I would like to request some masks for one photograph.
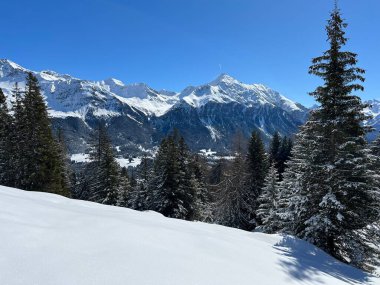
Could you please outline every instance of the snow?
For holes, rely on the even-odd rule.
[[[76,163],[85,163],[90,162],[90,159],[88,154],[80,153],[76,153],[78,154],[72,154],[70,158],[70,160]]]
[[[15,82],[19,82],[22,89],[25,84],[26,73],[30,71],[36,75],[53,117],[63,118],[76,116],[85,121],[88,111],[92,111],[95,116],[102,117],[120,116],[122,108],[126,105],[149,116],[162,116],[182,100],[191,106],[199,108],[210,102],[221,104],[234,102],[250,107],[260,104],[269,104],[279,106],[287,111],[301,110],[297,104],[277,92],[259,84],[245,84],[228,75],[223,74],[210,83],[194,87],[188,87],[179,94],[167,90],[157,91],[143,83],[137,83],[126,85],[120,80],[112,78],[101,81],[92,81],[79,79],[52,71],[33,72],[7,60],[0,60],[0,87],[9,98]],[[215,140],[218,136],[210,130]]]
[[[213,151],[210,149],[201,149],[199,152],[200,154],[207,157],[210,156],[215,156],[217,152]]]
[[[288,112],[303,111],[296,103],[277,92],[261,84],[249,84],[243,83],[232,77],[226,74],[222,74],[216,79],[207,84],[195,87],[189,87],[181,92],[180,97],[188,104],[196,108],[199,108],[210,102],[221,103],[232,103],[234,102],[245,105],[247,107],[252,107],[256,105],[270,105],[279,107]]]
[[[129,105],[133,107],[147,115],[154,115],[158,117],[164,115],[173,105],[179,101],[178,96],[176,95],[171,96],[159,94],[154,95],[156,96],[149,96],[146,98],[133,97],[131,98],[126,98],[116,95],[115,95],[120,101]]]
[[[141,164],[142,159],[140,158],[133,158],[132,157],[131,162],[129,158],[128,159],[124,158],[116,158],[116,160],[121,167],[127,167],[125,168],[132,167],[136,167]]]
[[[213,140],[214,141],[215,141],[221,137],[221,134],[213,127],[211,126],[213,125],[206,125],[204,126],[208,129]]]
[[[154,212],[143,212],[69,199],[48,193],[30,192],[0,186],[0,253],[0,284],[13,285],[45,284],[66,285],[70,284],[91,285],[109,284],[116,285],[132,284],[151,285],[253,285],[283,285],[300,284],[305,285],[380,284],[380,280],[335,260],[331,257],[307,243],[291,237],[247,232],[221,226],[166,218]]]

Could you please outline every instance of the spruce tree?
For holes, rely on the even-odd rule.
[[[149,160],[145,154],[141,161],[141,165],[140,175],[135,186],[133,186],[131,194],[129,199],[129,203],[130,207],[136,210],[140,210],[141,211],[151,209],[151,202],[152,194],[149,187],[150,183],[150,179],[153,177],[152,169],[149,164]]]
[[[196,198],[195,201],[195,215],[194,219],[200,221],[209,222],[209,223],[213,221],[213,213],[212,196],[209,188],[206,184],[206,174],[205,176],[206,168],[206,164],[199,155],[193,155],[191,163],[193,178],[192,182],[195,189]]]
[[[292,141],[291,139],[284,136],[281,140],[281,144],[278,151],[277,161],[275,165],[279,174],[278,178],[280,182],[281,181],[283,180],[283,174],[286,168],[286,164],[287,162],[290,158],[292,147]]]
[[[177,196],[182,205],[178,210],[178,215],[182,218],[189,220],[193,220],[196,214],[196,191],[197,181],[193,174],[193,170],[191,162],[191,155],[183,137],[180,137],[178,143],[177,162],[178,160],[178,183]]]
[[[66,186],[62,181],[61,173],[60,169],[63,163],[59,153],[59,149],[51,131],[50,120],[48,116],[47,107],[41,94],[40,88],[36,77],[32,73],[28,73],[24,98],[20,98],[20,93],[16,88],[15,92],[16,100],[14,110],[14,127],[15,131],[13,135],[12,140],[18,139],[18,146],[13,150],[16,158],[15,160],[14,171],[18,173],[17,178],[16,186],[26,190],[49,192],[59,194],[64,194],[68,192]]]
[[[120,207],[128,207],[129,205],[131,188],[130,179],[129,177],[127,168],[123,167],[121,170],[119,177],[118,194],[117,201],[116,205]]]
[[[169,136],[162,141],[154,162],[153,178],[149,182],[149,191],[152,196],[150,205],[150,209],[157,211],[168,217],[190,220],[194,218],[195,210],[195,188],[193,184],[189,158],[190,158],[188,149],[183,139],[179,137],[178,133],[174,132],[174,134]]]
[[[92,161],[87,165],[86,172],[89,186],[90,200],[99,203],[111,205],[117,205],[119,197],[120,176],[120,170],[114,156],[113,149],[104,124],[100,123],[96,132],[93,145],[91,150],[90,157]]]
[[[22,180],[25,175],[25,169],[23,159],[23,150],[27,147],[25,146],[26,142],[26,129],[25,124],[26,120],[25,116],[22,92],[19,87],[17,82],[16,82],[12,91],[12,100],[13,98],[12,111],[13,115],[12,122],[12,127],[9,140],[10,140],[10,144],[9,148],[11,155],[9,174],[12,180],[10,183],[10,186],[18,188],[23,188]]]
[[[257,210],[257,215],[260,220],[262,225],[260,227],[264,232],[269,233],[274,233],[279,230],[280,227],[279,222],[280,218],[278,214],[278,202],[280,198],[279,193],[279,186],[278,177],[279,175],[277,169],[272,165],[269,170],[267,176],[265,180],[265,184],[262,190],[262,192],[258,199],[259,204],[259,208]]]
[[[241,229],[247,229],[256,223],[252,218],[251,212],[252,206],[252,197],[250,189],[247,184],[247,166],[246,155],[243,154],[242,141],[238,135],[235,144],[235,157],[227,168],[223,175],[223,180],[218,184],[217,191],[215,194],[215,220],[218,224]]]
[[[319,108],[312,112],[309,120],[297,136],[295,148],[293,152],[293,160],[290,164],[284,180],[284,192],[288,194],[289,201],[287,217],[288,221],[288,227],[292,233],[311,242],[342,261],[365,268],[376,258],[377,253],[374,247],[370,246],[364,236],[364,229],[378,219],[379,187],[371,169],[365,137],[369,129],[363,126],[363,121],[368,118],[362,113],[366,105],[362,104],[360,98],[352,93],[363,88],[357,81],[364,81],[363,74],[364,70],[356,67],[357,55],[351,52],[341,51],[346,42],[344,29],[346,25],[341,17],[340,11],[336,8],[332,13],[326,29],[330,47],[322,56],[313,59],[313,64],[310,68],[310,73],[323,78],[324,84],[311,93],[320,104]]]
[[[268,160],[265,151],[264,143],[263,143],[258,132],[253,132],[250,139],[248,147],[248,152],[246,160],[247,167],[246,174],[246,185],[248,193],[247,207],[246,211],[247,219],[251,222],[244,229],[250,230],[254,228],[254,226],[258,224],[256,213],[257,209],[259,205],[258,198],[262,191],[264,185],[268,167]]]
[[[12,128],[12,118],[9,113],[7,105],[6,98],[1,88],[0,89],[0,185],[12,186],[12,176],[10,170],[11,166],[10,162],[12,158],[10,137]]]
[[[64,138],[63,132],[61,128],[58,129],[57,137],[55,141],[55,146],[53,149],[55,155],[57,159],[56,166],[54,170],[55,180],[57,184],[57,194],[68,197],[71,197],[71,184],[70,177],[72,173],[69,166],[69,158],[67,154]]]

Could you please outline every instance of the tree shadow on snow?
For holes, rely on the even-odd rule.
[[[370,275],[362,271],[341,262],[332,257],[323,251],[304,241],[290,236],[283,236],[282,240],[274,246],[278,253],[288,258],[281,258],[280,262],[280,266],[288,273],[290,278],[305,282],[309,281],[310,282],[324,284],[320,276],[324,274],[334,277],[350,284],[373,284],[370,280]]]

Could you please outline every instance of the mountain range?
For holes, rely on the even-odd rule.
[[[92,131],[101,121],[106,124],[113,143],[121,154],[132,154],[154,149],[165,135],[178,128],[192,150],[210,149],[227,154],[233,147],[235,136],[240,133],[247,138],[253,130],[259,131],[266,144],[276,130],[282,135],[291,136],[306,119],[309,109],[285,97],[278,92],[260,84],[245,84],[226,74],[222,74],[212,81],[203,85],[186,87],[181,93],[164,90],[156,90],[143,83],[127,85],[121,81],[113,78],[100,81],[92,81],[79,79],[72,76],[51,71],[31,71],[9,60],[3,59],[0,63],[0,86],[11,105],[12,99],[11,93],[16,81],[23,90],[27,73],[32,72],[38,79],[47,104],[54,129],[60,128],[64,131],[69,153],[83,153],[89,146]],[[374,116],[368,123],[380,129],[380,102],[376,100],[368,102],[373,106],[365,111]]]

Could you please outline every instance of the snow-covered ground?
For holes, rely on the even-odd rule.
[[[132,158],[131,160],[126,158],[116,158],[116,160],[121,167],[127,167],[125,168],[132,167],[136,167],[141,164],[141,158]]]
[[[116,160],[121,167],[135,167],[141,164],[141,161],[142,159],[138,157],[139,158],[132,158],[131,160],[128,158],[116,158]],[[88,154],[80,153],[76,153],[78,154],[72,154],[70,158],[70,160],[76,163],[86,163],[91,161],[90,158]]]
[[[76,153],[78,154],[72,154],[70,158],[70,160],[76,163],[83,163],[90,162],[90,158],[88,154],[80,153]]]
[[[327,284],[331,285],[350,284],[380,284],[380,280],[335,260],[326,254],[305,242],[289,237],[246,232],[221,226],[166,218],[154,212],[139,212],[131,210],[64,198],[53,194],[30,192],[0,186],[0,285],[95,285],[99,284],[120,285],[130,284],[137,285],[246,285]]]

